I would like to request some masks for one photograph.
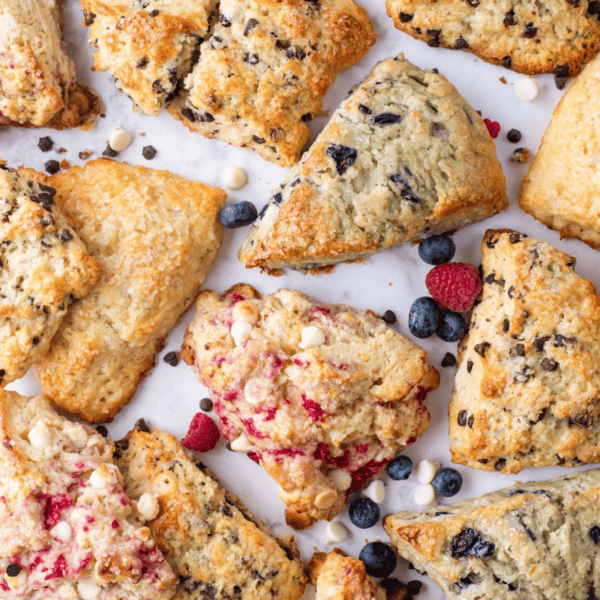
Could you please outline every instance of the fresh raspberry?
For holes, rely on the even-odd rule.
[[[451,262],[437,266],[430,271],[426,278],[426,286],[432,296],[440,305],[453,311],[464,312],[471,309],[476,298],[482,288],[478,270],[470,264],[466,263]]]
[[[495,139],[496,138],[497,138],[501,128],[500,124],[497,122],[492,121],[486,118],[485,120],[484,118],[484,123],[486,126],[491,137]]]
[[[206,452],[214,449],[219,441],[220,433],[215,421],[206,414],[200,412],[195,414],[188,430],[187,434],[182,440],[182,445],[191,450],[201,452]]]

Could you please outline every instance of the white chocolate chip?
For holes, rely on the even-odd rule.
[[[50,532],[53,537],[64,543],[68,542],[72,536],[72,528],[70,524],[66,521],[60,521]]]
[[[298,489],[292,490],[294,491],[289,492],[285,490],[279,485],[278,492],[278,497],[283,501],[288,504],[299,502],[301,498],[301,491]]]
[[[71,441],[76,448],[81,448],[85,447],[88,442],[89,437],[86,431],[82,426],[75,425],[68,428],[65,432],[67,436]]]
[[[36,450],[43,450],[52,444],[52,435],[48,427],[44,421],[39,420],[33,428],[29,431],[28,438],[30,443]]]
[[[258,309],[251,301],[240,301],[235,304],[232,310],[232,316],[234,321],[236,322],[240,321],[249,323],[253,325],[258,321],[259,313]]]
[[[255,449],[245,433],[243,431],[239,437],[234,440],[230,443],[232,450],[245,453],[250,452]]]
[[[112,149],[118,152],[120,152],[124,150],[131,144],[132,138],[131,134],[126,130],[117,126],[112,132],[109,140],[109,144]]]
[[[90,484],[96,489],[106,489],[118,482],[118,469],[115,465],[107,464],[101,464],[90,474]]]
[[[416,469],[416,473],[418,481],[423,484],[431,483],[437,472],[440,468],[440,463],[435,462],[431,462],[428,460],[423,460],[418,463]]]
[[[137,507],[140,516],[146,521],[154,520],[158,515],[160,509],[157,497],[153,494],[149,493],[144,493],[138,498]]]
[[[337,521],[333,521],[328,523],[326,530],[326,544],[338,543],[342,542],[347,538],[349,534],[348,530],[341,522]]]
[[[373,480],[362,492],[363,494],[374,502],[378,504],[382,503],[385,497],[385,486],[382,480]]]
[[[232,324],[231,331],[231,335],[237,347],[249,336],[252,329],[252,325],[245,321],[237,321]]]
[[[301,341],[299,345],[301,349],[307,349],[313,347],[322,345],[325,341],[325,336],[323,330],[319,327],[315,325],[303,327],[301,334]]]
[[[543,86],[539,83],[532,79],[528,78],[523,78],[518,81],[515,89],[517,97],[522,100],[527,101],[531,101],[535,100],[538,95],[540,90]]]
[[[95,600],[100,594],[102,590],[100,586],[93,584],[89,583],[79,582],[77,585],[77,592],[82,600]]]
[[[416,489],[414,498],[416,503],[422,506],[431,505],[435,500],[435,490],[431,484],[422,484]]]
[[[337,491],[329,489],[322,492],[317,495],[314,501],[314,505],[319,509],[327,509],[332,507],[335,503],[337,501],[338,495]]]
[[[341,469],[335,469],[329,472],[329,476],[332,480],[337,490],[342,491],[349,489],[352,483],[352,479],[350,474],[348,472]]]
[[[27,584],[28,576],[28,571],[22,567],[18,575],[14,577],[9,577],[7,574],[5,577],[6,582],[10,588],[10,589],[14,591],[22,589]]]
[[[223,186],[229,189],[234,190],[238,190],[242,188],[247,182],[247,176],[246,172],[242,169],[238,167],[228,167],[223,170],[221,178]]]

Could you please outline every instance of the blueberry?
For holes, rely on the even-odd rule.
[[[455,495],[460,491],[463,482],[462,477],[459,472],[452,468],[442,468],[436,474],[432,482],[435,492],[439,495],[446,497],[451,497]]]
[[[249,225],[255,221],[257,217],[257,211],[255,206],[250,202],[244,201],[224,207],[221,211],[220,216],[221,221],[224,226],[230,228],[237,228]]]
[[[408,325],[411,333],[418,338],[428,338],[435,332],[439,321],[439,309],[437,303],[430,297],[420,297],[413,302],[409,312],[409,321]]]
[[[367,574],[374,577],[387,577],[395,570],[397,562],[396,554],[390,546],[381,542],[370,542],[360,551],[359,558],[364,563]]]
[[[464,319],[460,313],[449,311],[441,314],[436,331],[437,335],[444,341],[449,342],[454,342],[460,340],[466,332],[466,325]]]
[[[365,529],[372,527],[379,521],[380,515],[380,510],[378,505],[369,498],[361,497],[355,500],[350,504],[349,511],[349,517],[352,523],[358,528]]]
[[[394,480],[407,480],[411,473],[413,466],[413,461],[408,456],[400,455],[389,462],[386,469],[389,477]]]
[[[428,264],[434,265],[438,265],[449,262],[455,256],[456,248],[454,241],[449,237],[445,235],[434,235],[420,242],[418,250],[420,258]]]

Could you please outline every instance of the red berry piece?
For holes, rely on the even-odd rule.
[[[498,137],[501,127],[499,123],[494,121],[492,121],[486,118],[485,120],[484,118],[484,123],[486,126],[490,135],[494,139]]]
[[[220,437],[220,432],[214,420],[204,413],[197,413],[194,417],[191,423],[187,435],[181,440],[184,447],[194,451],[205,452],[212,450],[216,447]]]
[[[482,288],[478,270],[470,264],[453,262],[437,266],[429,272],[426,278],[426,285],[431,295],[440,305],[453,311],[464,312],[471,309],[476,298]]]

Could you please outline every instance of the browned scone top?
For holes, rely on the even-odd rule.
[[[530,75],[545,73],[553,73],[564,82],[567,77],[577,75],[583,65],[595,55],[599,48],[600,34],[600,10],[595,0],[545,0],[538,2],[527,0],[513,0],[509,2],[493,0],[387,0],[387,12],[397,28],[415,38],[425,41],[432,47],[442,47],[467,51],[488,62]]]
[[[357,63],[375,42],[376,37],[366,12],[352,0],[322,0],[315,2],[300,0],[222,0],[219,5],[219,19],[212,28],[210,37],[202,44],[200,59],[184,82],[184,90],[169,107],[169,112],[184,123],[188,128],[210,138],[222,139],[233,145],[254,150],[264,158],[288,168],[299,160],[302,150],[311,137],[306,123],[321,112],[323,98],[339,72]]]
[[[175,598],[179,600],[203,600],[207,598],[234,598],[240,600],[298,600],[303,593],[306,579],[293,536],[278,539],[242,505],[239,499],[222,488],[212,473],[188,455],[174,437],[159,430],[145,431],[136,428],[122,441],[117,443],[117,462],[124,477],[124,484],[129,495],[136,501],[144,494],[156,495],[159,505],[158,515],[148,525],[167,560],[179,578],[178,591]]]
[[[88,422],[102,422],[111,419],[132,397],[139,383],[154,365],[154,355],[162,348],[166,335],[193,302],[219,248],[222,235],[219,214],[226,196],[223,190],[185,179],[171,173],[100,159],[52,176],[48,181],[57,191],[55,201],[101,266],[100,278],[92,293],[73,307],[54,338],[48,354],[36,365],[36,374],[45,392],[58,405]]]
[[[545,133],[534,161],[522,184],[519,202],[521,208],[552,229],[559,231],[562,238],[577,238],[594,248],[600,249],[600,178],[595,157],[600,153],[600,57],[589,63],[565,94],[555,110],[551,121]]]
[[[600,407],[598,403],[600,381],[600,299],[591,282],[574,274],[575,259],[543,242],[509,230],[489,230],[485,235],[482,244],[483,290],[480,303],[474,309],[468,333],[459,344],[457,371],[449,409],[451,455],[454,462],[480,469],[505,473],[517,473],[526,467],[556,465],[570,466],[600,461]]]

